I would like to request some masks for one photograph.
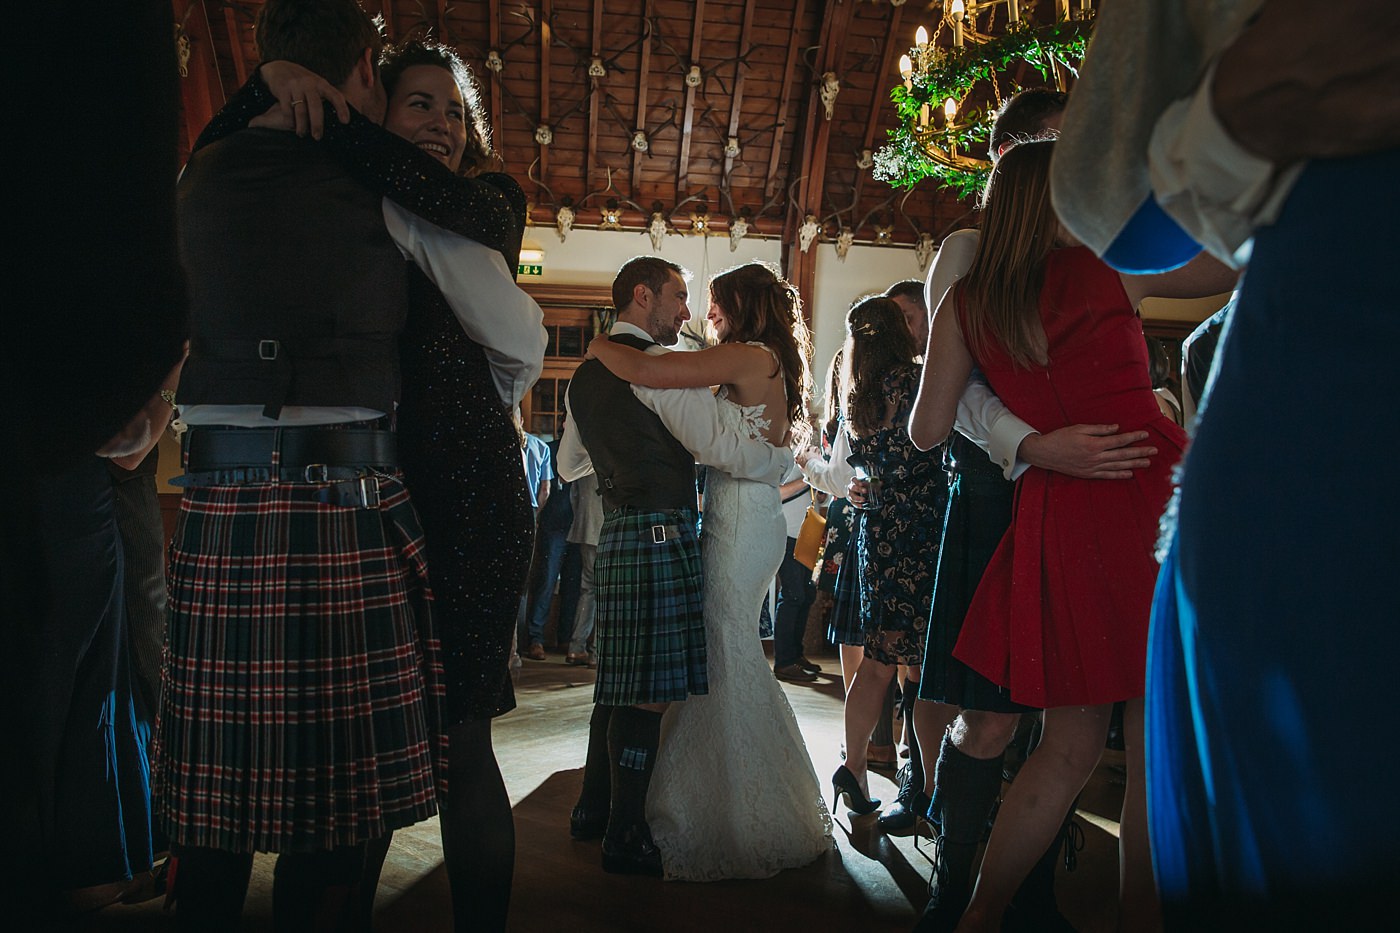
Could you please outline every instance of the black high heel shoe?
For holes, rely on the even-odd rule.
[[[835,797],[833,804],[844,795],[847,809],[858,815],[865,815],[875,811],[880,807],[881,800],[866,797],[853,773],[844,765],[840,765],[832,778],[832,783]]]

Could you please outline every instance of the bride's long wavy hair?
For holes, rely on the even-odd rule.
[[[881,294],[857,301],[847,314],[847,337],[843,349],[845,368],[841,379],[844,392],[843,410],[848,428],[856,436],[865,436],[880,429],[885,419],[886,402],[884,388],[884,378],[900,365],[912,365],[916,353],[915,342],[899,306],[891,299]]]
[[[811,431],[806,412],[806,401],[811,389],[811,337],[803,316],[801,299],[795,287],[781,276],[771,264],[756,260],[729,269],[712,279],[709,288],[711,300],[723,309],[730,329],[724,342],[758,341],[771,348],[777,356],[784,380],[787,416],[792,428],[794,448],[804,446]]]

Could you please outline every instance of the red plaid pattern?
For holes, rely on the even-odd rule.
[[[315,851],[356,844],[429,817],[436,811],[435,775],[445,776],[446,740],[439,723],[443,690],[439,643],[433,631],[421,529],[407,492],[399,479],[380,478],[382,502],[378,510],[317,502],[323,487],[279,483],[189,488],[183,498],[169,567],[170,616],[154,765],[156,792],[173,841],[232,851]]]

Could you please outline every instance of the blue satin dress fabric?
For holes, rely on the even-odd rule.
[[[1147,731],[1149,817],[1155,867],[1168,916],[1225,917],[1233,909],[1259,923],[1269,916],[1290,928],[1310,911],[1336,921],[1334,911],[1379,902],[1400,876],[1400,797],[1388,785],[1400,768],[1400,745],[1385,715],[1395,705],[1400,647],[1400,486],[1393,475],[1400,456],[1394,398],[1400,319],[1394,268],[1400,253],[1395,229],[1400,202],[1400,150],[1375,155],[1315,162],[1306,169],[1276,223],[1259,230],[1234,314],[1218,349],[1217,369],[1184,469],[1175,537],[1159,581],[1149,648]]]

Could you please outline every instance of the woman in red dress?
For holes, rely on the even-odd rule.
[[[1121,928],[1151,928],[1159,923],[1147,844],[1141,744],[1147,629],[1157,566],[1154,556],[1157,523],[1170,495],[1171,470],[1182,454],[1186,436],[1155,404],[1137,303],[1148,295],[1185,298],[1228,291],[1235,274],[1204,259],[1158,277],[1120,275],[1074,242],[1058,222],[1049,199],[1049,170],[1053,141],[1024,141],[1002,157],[986,190],[982,233],[972,267],[937,310],[920,390],[910,421],[910,437],[922,448],[941,442],[952,428],[957,399],[974,364],[1010,409],[1042,433],[1075,423],[1113,423],[1121,430],[1145,430],[1158,455],[1130,481],[1083,480],[1031,467],[1017,483],[1014,517],[977,590],[953,654],[1010,692],[1011,700],[1046,709],[1043,738],[1002,803],[971,902],[958,930],[998,929],[1009,899],[1050,840],[1101,756],[1113,703],[1125,700],[1128,777],[1121,824]]]

